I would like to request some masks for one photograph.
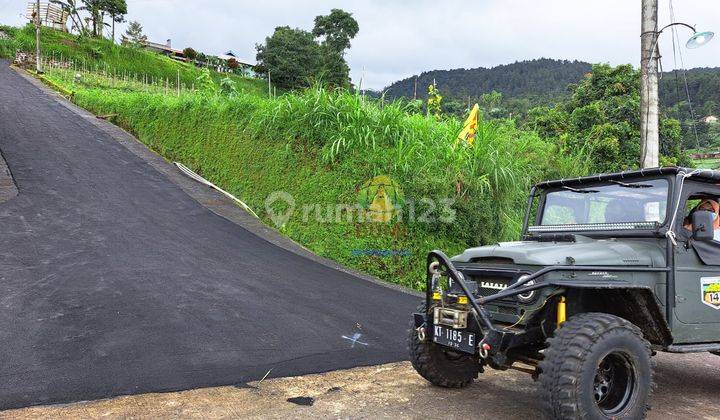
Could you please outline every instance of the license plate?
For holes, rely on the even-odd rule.
[[[456,349],[466,353],[475,354],[476,350],[476,345],[475,334],[464,330],[457,330],[439,325],[435,325],[434,328],[433,341],[438,344]]]

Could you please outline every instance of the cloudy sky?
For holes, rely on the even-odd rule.
[[[141,21],[150,40],[161,41],[171,38],[174,47],[183,48],[187,46],[209,53],[220,54],[231,48],[239,56],[254,60],[256,43],[262,42],[277,26],[287,25],[311,30],[315,15],[326,14],[333,8],[341,8],[354,14],[361,28],[347,56],[356,86],[363,78],[363,87],[380,89],[396,80],[433,69],[486,67],[542,57],[637,65],[639,58],[640,0],[473,0],[469,1],[389,0],[306,1],[256,0],[206,0],[202,1],[172,0],[127,0],[129,11],[128,20]],[[675,19],[697,26],[698,30],[720,31],[720,0],[674,0]],[[720,37],[701,49],[683,51],[686,67],[720,66]],[[0,24],[20,24],[27,0],[0,0]],[[671,45],[672,35],[669,30],[661,37],[661,51],[665,70],[674,68]],[[660,25],[669,23],[670,0],[660,0]],[[679,34],[684,43],[690,32],[680,28]]]

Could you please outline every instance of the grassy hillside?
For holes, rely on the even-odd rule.
[[[191,64],[180,62],[159,54],[140,49],[117,45],[108,40],[77,36],[43,27],[41,38],[42,51],[45,58],[72,62],[75,67],[100,72],[111,72],[128,77],[145,78],[152,80],[162,80],[166,78],[174,83],[179,74],[181,82],[189,87],[196,82],[203,70]],[[22,28],[0,26],[0,30],[8,36],[5,40],[0,37],[0,57],[14,58],[16,50],[35,52],[35,28],[29,25]],[[268,90],[264,81],[232,75],[228,75],[211,72],[211,76],[216,81],[228,76],[237,83],[239,87],[249,92],[262,94]]]
[[[171,94],[139,84],[85,72],[78,80],[71,70],[48,69],[47,80],[74,92],[74,102],[98,114],[116,114],[114,122],[135,133],[140,140],[168,159],[183,162],[213,182],[245,201],[267,223],[322,256],[389,281],[420,289],[424,286],[424,259],[428,250],[438,248],[452,254],[470,246],[518,238],[528,187],[539,180],[585,174],[587,158],[572,155],[530,131],[519,130],[511,120],[481,121],[474,145],[455,142],[462,123],[454,118],[439,119],[422,115],[400,103],[377,103],[345,91],[328,91],[320,87],[270,98],[246,88],[231,93],[212,82],[202,84],[200,90]],[[373,221],[368,208],[379,187],[366,187],[368,181],[379,175],[391,180],[394,202],[400,210],[388,221]],[[126,48],[110,46],[107,54],[118,66],[133,60],[147,60],[147,68],[165,69],[165,58]],[[99,41],[80,40],[65,53],[88,56],[87,46]],[[272,216],[293,210],[285,221]],[[292,201],[268,200],[279,197]]]
[[[475,146],[456,145],[454,140],[461,123],[453,119],[442,121],[407,112],[398,103],[380,107],[348,92],[328,92],[320,88],[269,99],[245,93],[230,97],[202,91],[175,96],[98,87],[68,82],[61,77],[55,79],[76,92],[74,100],[80,105],[99,114],[119,114],[115,122],[135,132],[139,139],[166,158],[183,162],[248,203],[264,221],[319,254],[392,282],[422,288],[425,252],[436,247],[452,253],[477,244],[517,238],[528,185],[538,180],[582,173],[577,160],[530,132],[522,132],[509,123],[483,122]],[[369,222],[353,209],[359,203],[363,183],[378,175],[386,175],[397,182],[405,196],[403,213],[388,223]],[[281,202],[269,206],[266,200],[278,191],[292,195],[295,211],[282,226],[276,226],[271,211],[286,211],[287,205]]]

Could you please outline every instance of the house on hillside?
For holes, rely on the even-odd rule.
[[[706,124],[711,124],[718,123],[719,119],[718,117],[713,115],[708,115],[710,116],[703,117],[700,121]]]
[[[256,64],[254,60],[239,58],[232,50],[228,50],[225,54],[222,54],[217,57],[227,63],[233,60],[239,64],[237,72],[247,76],[252,77],[257,76],[253,70],[253,69]],[[225,68],[219,69],[217,70],[220,71],[226,72],[230,70],[230,66],[221,66]]]
[[[188,61],[184,55],[183,50],[179,50],[172,47],[171,39],[168,39],[164,44],[162,43],[150,41],[148,40],[140,41],[141,47],[147,50],[165,55],[170,58],[175,59],[179,61]],[[121,41],[123,45],[127,44],[131,42],[125,35],[122,35]]]

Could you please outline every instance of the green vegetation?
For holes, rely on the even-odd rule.
[[[544,138],[555,142],[573,150],[583,149],[592,157],[596,168],[604,172],[609,172],[637,168],[641,149],[640,138],[640,73],[629,65],[613,67],[602,64],[593,66],[592,71],[571,88],[571,96],[554,107],[540,107],[530,110],[525,126],[537,132]],[[665,166],[679,165],[686,166],[690,165],[690,160],[681,148],[680,127],[678,120],[660,117],[660,142],[661,164]]]
[[[417,95],[419,99],[426,99],[425,87],[437,80],[437,86],[444,95],[443,112],[459,116],[465,115],[472,104],[478,102],[487,118],[513,118],[523,124],[529,111],[537,107],[551,107],[569,98],[572,92],[572,86],[582,81],[586,74],[591,73],[591,64],[586,62],[545,59],[537,59],[489,68],[438,70],[421,73],[417,78]],[[686,149],[694,148],[720,147],[720,125],[705,124],[699,120],[709,115],[720,116],[720,68],[698,68],[685,71],[680,70],[665,72],[660,80],[659,90],[661,110],[664,115],[680,120],[682,145]],[[386,98],[414,98],[416,76],[395,82],[387,87]],[[688,92],[692,102],[692,114],[687,100]],[[685,90],[684,75],[687,75],[688,91]],[[490,104],[487,95],[495,95],[494,100]]]
[[[693,167],[704,169],[720,169],[720,159],[714,158],[709,158],[705,159],[697,159],[693,161]]]
[[[47,28],[42,28],[42,46],[45,59],[72,63],[72,68],[99,73],[110,72],[121,77],[145,80],[152,80],[158,83],[166,79],[174,86],[179,73],[181,83],[189,89],[204,71],[191,64],[180,62],[158,54],[137,48],[117,45],[106,39],[72,35]],[[0,30],[8,35],[8,39],[0,39],[0,57],[13,59],[17,50],[35,52],[35,28],[29,25],[22,28],[0,26]],[[226,77],[233,79],[241,89],[259,94],[267,91],[267,86],[263,81],[231,74],[227,75],[211,72],[211,77],[217,82]]]
[[[268,209],[265,201],[274,191],[286,191],[295,199],[295,211],[279,230],[318,254],[394,282],[421,289],[423,281],[423,260],[427,251],[437,247],[455,253],[468,246],[517,238],[529,184],[544,179],[587,173],[584,158],[573,156],[532,132],[519,130],[509,121],[481,121],[474,147],[454,143],[462,124],[456,119],[441,120],[413,112],[400,103],[379,105],[357,94],[318,87],[273,98],[240,92],[228,97],[215,88],[173,96],[155,92],[131,91],[99,76],[92,80],[65,78],[60,70],[47,76],[75,91],[74,101],[98,114],[118,114],[115,122],[135,132],[139,139],[166,158],[183,162],[249,204],[272,227],[272,211],[280,211],[283,203],[276,203]],[[402,187],[406,205],[390,223],[367,222],[354,207],[360,200],[359,188],[375,175],[387,175]]]
[[[684,82],[683,71],[666,72],[660,82],[660,100],[661,106],[667,114],[681,121],[683,144],[685,148],[720,148],[720,124],[714,123],[705,123],[700,120],[708,116],[720,116],[720,68],[697,68],[686,71],[688,85],[686,93]],[[687,98],[688,92],[692,101],[692,114]]]
[[[416,92],[415,85],[417,80],[417,98],[425,100],[426,96],[425,88],[435,81],[439,90],[446,96],[446,112],[453,113],[467,108],[469,103],[481,102],[482,95],[496,92],[501,94],[501,100],[494,105],[496,117],[522,116],[532,107],[543,105],[552,105],[559,99],[566,97],[568,84],[576,83],[591,70],[591,65],[585,62],[547,59],[542,58],[488,68],[437,70],[425,72],[418,75],[395,82],[387,87],[387,98],[413,98]]]
[[[109,26],[113,29],[111,39],[115,38],[115,23],[119,23],[124,22],[124,16],[128,13],[126,0],[49,0],[53,3],[63,9],[68,15],[74,29],[81,34],[101,38],[105,26]],[[111,23],[105,23],[106,17],[110,17]],[[81,16],[80,12],[84,12],[85,16]]]
[[[272,35],[265,39],[265,43],[257,46],[257,70],[264,73],[269,72],[272,79],[278,87],[287,89],[306,88],[315,83],[321,82],[327,85],[346,88],[350,86],[349,68],[344,58],[344,51],[350,47],[350,41],[359,32],[359,26],[351,14],[339,9],[333,9],[329,15],[316,17],[312,33],[301,29],[285,26],[277,27]]]

